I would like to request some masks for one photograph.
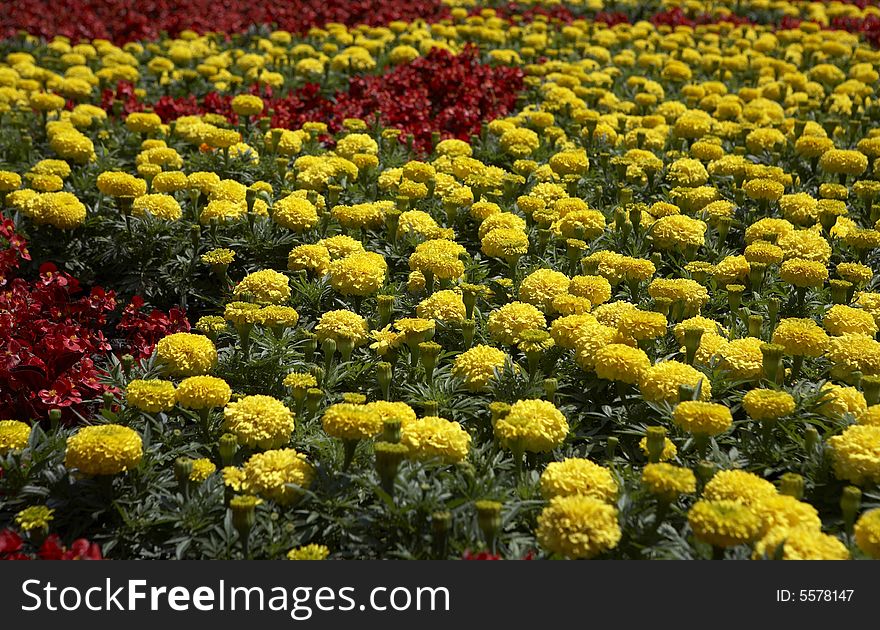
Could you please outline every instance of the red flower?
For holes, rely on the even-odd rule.
[[[86,539],[82,538],[75,540],[69,549],[65,548],[61,543],[60,539],[57,535],[53,534],[48,536],[38,551],[38,558],[45,560],[101,560],[103,559],[100,547],[97,543],[92,543]]]

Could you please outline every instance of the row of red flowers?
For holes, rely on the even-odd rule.
[[[267,87],[260,90],[256,85],[251,90],[263,97],[274,127],[298,128],[306,121],[325,121],[333,132],[338,131],[344,118],[370,119],[378,113],[384,126],[401,129],[404,137],[411,134],[418,149],[428,148],[432,133],[436,131],[443,137],[453,137],[465,140],[479,132],[482,123],[505,115],[512,111],[523,85],[523,72],[518,68],[480,64],[476,48],[467,47],[457,56],[439,48],[409,63],[396,67],[386,74],[351,77],[347,88],[330,97],[321,96],[319,84],[309,84],[284,96],[277,96]],[[166,122],[185,115],[212,113],[222,114],[234,123],[238,121],[231,107],[231,96],[211,92],[199,101],[195,96],[177,97],[165,96],[150,105],[137,98],[131,85],[122,83],[114,90],[106,90],[101,98],[104,108],[112,112],[114,102],[120,103],[122,115],[150,107]]]
[[[86,293],[76,279],[47,262],[40,266],[38,276],[31,280],[14,276],[22,261],[30,259],[25,242],[15,231],[11,219],[0,222],[0,364],[0,418],[45,419],[52,408],[61,410],[63,420],[74,423],[89,401],[100,397],[109,387],[101,381],[101,371],[94,360],[113,349],[104,334],[109,329],[123,341],[118,350],[139,357],[149,355],[157,340],[169,333],[189,329],[189,324],[183,312],[173,308],[169,314],[156,310],[144,313],[142,299],[136,297],[124,309],[115,328],[109,326],[109,321],[116,315],[117,301],[114,291],[94,287]]]
[[[0,560],[103,560],[102,553],[99,545],[84,538],[74,540],[69,548],[63,545],[60,538],[54,534],[47,537],[35,552],[29,552],[26,548],[23,540],[15,531],[8,529],[0,530]]]
[[[120,44],[129,41],[157,38],[163,31],[175,36],[185,29],[198,32],[217,31],[229,33],[246,31],[254,24],[275,24],[278,28],[300,33],[311,27],[333,22],[351,25],[358,24],[383,25],[395,20],[434,19],[447,15],[448,11],[439,0],[300,0],[296,2],[281,2],[269,0],[190,0],[184,3],[167,0],[29,0],[25,2],[5,2],[0,20],[0,37],[9,37],[22,30],[43,37],[63,35],[75,40],[105,38]]]

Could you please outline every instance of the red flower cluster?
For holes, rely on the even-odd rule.
[[[190,331],[190,325],[183,310],[176,307],[171,308],[167,314],[158,309],[154,309],[147,313],[143,312],[144,299],[136,295],[123,311],[122,317],[116,328],[118,332],[123,333],[129,344],[129,352],[137,359],[146,358],[150,356],[159,340],[172,333]]]
[[[378,113],[384,125],[401,129],[404,137],[409,134],[414,135],[414,145],[420,150],[429,150],[432,132],[437,131],[444,138],[452,137],[465,140],[480,131],[481,124],[507,114],[512,110],[523,84],[523,72],[518,68],[480,64],[476,47],[466,47],[458,56],[437,48],[425,56],[395,68],[383,76],[352,76],[347,90],[339,92],[330,98],[322,97],[318,84],[308,84],[284,97],[274,97],[272,91],[254,86],[251,91],[264,97],[267,111],[273,111],[272,126],[297,129],[306,121],[325,121],[333,132],[339,131],[344,118],[370,119]],[[231,108],[231,96],[209,93],[200,102],[193,96],[175,98],[165,95],[151,107],[166,122],[187,115],[209,113],[223,114],[235,125],[237,118]],[[101,103],[106,110],[122,114],[143,110],[146,104],[138,100],[130,84],[120,83],[115,90],[104,90]]]
[[[22,260],[29,260],[25,240],[15,233],[12,221],[4,220],[0,226],[0,271],[0,354],[0,418],[44,419],[50,409],[61,409],[64,422],[75,422],[85,402],[101,396],[108,388],[98,380],[102,374],[94,360],[112,349],[103,332],[108,324],[108,318],[117,306],[115,293],[95,286],[86,296],[77,280],[47,262],[40,267],[38,279],[31,281],[11,276]],[[124,310],[117,330],[128,342],[128,350],[139,358],[149,356],[158,340],[169,333],[190,330],[184,311],[173,309],[167,314],[157,310],[142,313],[143,299],[136,296]]]
[[[48,263],[41,266],[39,278],[31,283],[19,277],[11,280],[0,296],[0,416],[27,419],[44,417],[49,409],[60,408],[69,421],[75,418],[73,410],[85,400],[98,396],[107,388],[99,382],[99,374],[92,357],[111,349],[102,332],[108,316],[116,307],[115,293],[96,287],[83,297],[77,280]]]
[[[70,548],[65,547],[58,536],[54,534],[47,537],[35,554],[30,554],[24,551],[24,544],[22,539],[15,531],[8,529],[0,530],[0,560],[102,560],[103,556],[99,545],[83,538],[77,539],[72,543]]]
[[[29,0],[25,2],[4,3],[0,38],[11,36],[21,30],[44,37],[64,35],[75,40],[83,39],[106,38],[118,43],[144,39],[155,39],[163,30],[174,36],[186,29],[202,32],[244,32],[253,24],[276,24],[279,28],[294,32],[302,32],[313,26],[321,26],[331,21],[352,25],[359,24],[382,25],[394,20],[437,19],[449,14],[439,0],[301,0],[297,2],[281,2],[270,0],[191,0],[182,3],[169,0]]]

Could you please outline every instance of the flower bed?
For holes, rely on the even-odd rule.
[[[863,3],[702,4],[697,11],[677,3],[448,2],[374,5],[370,3],[309,4],[297,13],[280,3],[229,4],[207,32],[198,16],[149,2],[140,17],[118,18],[119,2],[84,2],[82,22],[32,24],[25,8],[9,13],[0,62],[0,558],[523,559],[574,558],[860,559],[880,556],[880,141],[880,54],[874,47],[878,9]],[[12,37],[21,26],[42,37]]]

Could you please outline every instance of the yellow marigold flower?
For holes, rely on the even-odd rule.
[[[750,271],[750,265],[744,256],[727,256],[716,265],[713,272],[715,278],[719,285],[724,286],[738,283],[746,278]]]
[[[375,229],[383,224],[387,213],[394,208],[393,202],[384,200],[370,203],[364,203],[352,205],[339,205],[334,207],[331,212],[332,217],[345,229]]]
[[[664,298],[670,299],[672,302],[683,301],[692,311],[701,309],[708,301],[708,291],[704,286],[694,280],[685,278],[674,278],[670,279],[658,278],[651,282],[647,289],[649,294],[653,299]]]
[[[191,333],[175,333],[165,337],[158,342],[156,352],[158,361],[170,374],[185,376],[205,374],[214,368],[217,362],[217,352],[213,342],[205,336]]]
[[[366,341],[369,331],[366,320],[359,315],[349,310],[335,310],[325,312],[321,317],[318,324],[314,330],[320,342],[331,337],[338,343],[343,339],[351,341],[358,345]]]
[[[619,493],[619,486],[610,470],[587,459],[577,458],[569,458],[559,462],[553,462],[547,465],[540,478],[541,492],[545,499],[551,499],[557,496],[571,496],[576,495],[592,497],[613,504],[616,500]]]
[[[828,271],[825,265],[821,262],[796,258],[792,258],[783,262],[780,271],[780,279],[796,287],[821,287],[828,278]]]
[[[495,435],[504,446],[516,452],[547,452],[560,445],[568,435],[569,425],[564,415],[549,401],[534,399],[530,400],[521,400],[513,404],[509,413],[495,424]]]
[[[59,191],[63,188],[64,184],[63,180],[59,176],[48,174],[29,174],[27,176],[28,181],[31,188],[41,192],[54,192]]]
[[[382,431],[383,418],[375,409],[369,408],[365,405],[358,405],[346,403],[339,403],[330,406],[324,412],[322,419],[322,425],[325,432],[332,437],[348,440],[370,439]]]
[[[779,205],[785,219],[799,225],[812,225],[818,218],[818,201],[807,193],[796,193],[782,196],[779,201]]]
[[[264,108],[264,104],[261,98],[255,95],[247,94],[239,94],[232,99],[231,106],[234,112],[240,116],[254,116],[260,114]]]
[[[268,269],[250,273],[236,285],[232,293],[236,296],[248,295],[259,304],[278,304],[289,300],[291,293],[288,276],[274,270]]]
[[[704,243],[707,226],[704,222],[682,215],[673,215],[662,217],[652,224],[652,234],[653,241],[658,248],[666,250],[673,249],[677,247],[699,247]]]
[[[820,391],[821,396],[818,411],[823,415],[830,418],[841,418],[846,414],[850,414],[856,417],[867,410],[867,404],[864,395],[857,388],[841,386],[825,382]]]
[[[288,269],[292,271],[305,270],[321,275],[325,274],[329,269],[331,262],[331,257],[327,248],[322,245],[314,244],[307,244],[294,247],[288,257]]]
[[[872,315],[866,311],[840,304],[836,304],[829,309],[823,318],[823,326],[829,334],[836,336],[855,334],[873,336],[877,333],[878,327]]]
[[[235,252],[232,250],[224,248],[215,248],[201,255],[202,262],[211,265],[229,265],[235,260]]]
[[[436,292],[427,298],[423,300],[417,305],[416,311],[418,318],[431,319],[443,322],[462,322],[466,317],[466,309],[461,295],[453,290],[442,290]]]
[[[685,332],[692,329],[702,331],[704,336],[711,334],[716,336],[721,328],[719,323],[712,319],[701,316],[696,316],[684,320],[673,327],[673,333],[679,345],[684,345]]]
[[[252,395],[240,398],[236,401],[228,403],[224,410],[224,429],[236,435],[239,444],[266,449],[276,448],[287,444],[294,429],[294,415],[281,401],[270,396],[260,395]]]
[[[481,251],[488,256],[502,259],[508,261],[514,260],[520,256],[528,252],[529,244],[528,235],[522,230],[511,228],[498,228],[488,232],[481,240]]]
[[[135,112],[130,114],[126,117],[125,124],[128,129],[133,132],[150,134],[158,131],[162,124],[161,118],[156,113],[140,112]]]
[[[775,559],[778,555],[783,560],[847,560],[850,556],[849,551],[843,543],[833,536],[822,533],[820,528],[808,525],[791,527],[778,527],[770,531],[756,543],[752,557],[757,560],[764,558]]]
[[[864,425],[880,426],[880,404],[870,405],[866,410],[861,412],[857,418],[857,423]]]
[[[418,460],[427,460],[436,459],[449,464],[460,462],[466,458],[470,449],[471,437],[461,426],[458,422],[454,422],[435,416],[428,416],[417,420],[405,422],[401,430],[400,443],[408,447],[408,457]]]
[[[173,221],[178,220],[182,217],[182,209],[176,199],[170,195],[164,194],[145,194],[135,199],[132,206],[132,215],[142,217],[148,213],[157,219]]]
[[[142,441],[138,433],[127,427],[111,424],[82,427],[67,440],[65,463],[66,468],[74,468],[85,475],[115,475],[138,466],[143,456]]]
[[[866,265],[850,262],[841,262],[836,267],[836,272],[841,278],[850,282],[856,285],[860,285],[865,284],[873,278],[874,274],[873,269]]]
[[[535,132],[529,129],[521,128],[514,128],[506,131],[502,134],[499,140],[502,150],[516,158],[523,158],[532,154],[540,145],[540,138]]]
[[[60,110],[64,107],[66,100],[61,96],[49,93],[40,92],[31,94],[29,98],[29,104],[34,110],[44,112]]]
[[[469,144],[464,141],[457,139],[446,139],[438,143],[436,149],[437,154],[441,156],[455,157],[462,156],[466,157],[472,155],[472,150]]]
[[[204,458],[201,458],[193,460],[193,466],[189,476],[189,480],[196,483],[200,483],[208,479],[216,470],[216,466],[210,459]]]
[[[782,262],[784,256],[782,248],[765,241],[755,241],[747,246],[744,251],[744,257],[750,263],[775,264]]]
[[[818,357],[824,353],[828,345],[828,335],[812,319],[798,318],[785,318],[779,323],[773,334],[772,343],[784,346],[786,354],[793,356]]]
[[[177,390],[177,401],[182,407],[197,410],[223,407],[228,404],[232,393],[228,384],[222,379],[211,376],[194,376],[183,379],[180,383]]]
[[[309,388],[317,387],[318,384],[315,376],[309,373],[301,372],[291,372],[284,377],[283,384],[287,387],[296,390],[301,390],[304,392]]]
[[[744,183],[742,188],[749,197],[755,200],[771,202],[779,200],[784,193],[785,187],[780,183],[774,180],[765,178],[752,179]]]
[[[688,520],[696,538],[717,547],[724,548],[750,543],[760,532],[761,523],[759,518],[751,509],[735,501],[723,500],[700,500],[692,506],[688,514]]]
[[[507,355],[501,350],[485,345],[477,345],[458,355],[454,360],[452,372],[455,376],[463,379],[467,387],[472,391],[478,391],[484,388],[494,376],[495,371],[503,368]]]
[[[759,220],[753,223],[746,228],[745,237],[746,243],[749,244],[759,240],[767,241],[771,238],[781,238],[793,232],[795,227],[787,220],[768,217]]]
[[[608,344],[614,343],[617,333],[616,329],[588,320],[583,323],[578,324],[577,328],[570,331],[561,330],[557,328],[557,336],[563,337],[560,345],[569,344],[573,345],[575,352],[575,360],[580,368],[587,371],[593,370],[595,366],[595,359],[597,351]]]
[[[341,234],[332,237],[321,239],[317,244],[326,248],[332,258],[337,259],[346,257],[355,253],[361,253],[365,251],[362,243],[355,239],[346,235]]]
[[[824,171],[831,174],[852,175],[860,175],[867,170],[868,160],[864,154],[858,151],[852,150],[830,149],[823,153],[819,160],[819,167]]]
[[[488,318],[487,328],[493,339],[502,345],[514,345],[518,344],[524,331],[538,329],[542,330],[546,328],[546,321],[544,315],[535,306],[521,302],[511,302],[500,307],[491,312]]]
[[[100,192],[108,196],[121,197],[138,197],[145,194],[147,188],[145,180],[137,178],[127,173],[105,171],[100,174],[97,179],[97,186]]]
[[[713,436],[725,432],[732,424],[732,416],[730,410],[726,406],[714,403],[699,401],[683,401],[676,406],[673,415],[673,420],[680,428],[695,434]]]
[[[375,401],[364,405],[369,411],[377,413],[380,417],[383,423],[388,420],[399,420],[403,427],[410,422],[414,422],[418,419],[415,412],[408,404],[401,402]]]
[[[696,478],[692,470],[665,463],[649,463],[643,469],[641,479],[642,483],[649,492],[664,501],[670,502],[675,500],[680,494],[693,494],[696,490]]]
[[[568,290],[572,295],[588,299],[592,305],[600,305],[610,300],[612,292],[611,285],[606,278],[596,275],[579,275],[571,278]]]
[[[331,551],[325,545],[311,544],[295,548],[290,550],[287,555],[287,560],[326,560]]]
[[[701,186],[708,181],[708,174],[704,166],[699,160],[687,158],[682,158],[673,162],[668,168],[666,177],[673,185],[691,187]]]
[[[168,194],[183,190],[187,187],[188,181],[186,175],[180,171],[169,171],[157,174],[153,179],[152,184],[152,188],[155,192]]]
[[[371,252],[365,252],[354,254],[332,262],[329,268],[331,287],[342,295],[366,296],[377,292],[385,282],[387,267],[384,257],[379,254]]]
[[[539,516],[536,534],[539,544],[550,552],[574,559],[593,557],[616,547],[622,535],[618,521],[618,513],[616,508],[601,500],[592,497],[576,495],[572,496],[558,496],[551,499],[549,505],[543,509]]]
[[[818,233],[812,230],[796,230],[779,237],[777,244],[782,250],[785,258],[798,258],[821,262],[827,264],[831,255],[831,247],[827,240]]]
[[[632,339],[637,341],[655,339],[666,334],[668,324],[665,316],[661,313],[650,311],[643,311],[636,309],[625,314],[621,317],[618,323],[617,328],[618,333],[627,339]]]
[[[854,425],[849,427],[841,434],[827,440],[831,450],[835,476],[839,479],[846,480],[857,485],[876,483],[880,482],[880,426],[864,425]]]
[[[318,215],[316,207],[308,200],[292,194],[275,202],[272,213],[272,221],[283,227],[299,233],[314,228],[318,222]]]
[[[68,192],[50,192],[36,195],[27,205],[28,213],[38,225],[49,225],[61,229],[72,229],[82,226],[87,216],[85,205],[73,194]]]
[[[46,506],[31,506],[18,512],[15,517],[15,523],[22,531],[29,532],[36,530],[41,530],[48,531],[49,525],[53,521],[54,509],[51,509]]]
[[[821,529],[822,524],[817,511],[812,505],[798,500],[791,496],[779,494],[763,498],[752,506],[762,521],[760,538],[779,528],[810,527],[817,531]]]
[[[522,301],[535,306],[546,312],[551,309],[553,298],[560,294],[564,294],[568,291],[570,280],[565,274],[549,269],[538,269],[524,278],[519,286],[519,297]]]
[[[705,401],[711,399],[711,385],[703,373],[688,365],[675,361],[664,361],[651,367],[645,372],[640,380],[640,388],[642,395],[647,401],[654,402],[666,401],[672,404],[679,400],[679,386],[684,385],[695,388],[700,384],[700,398]]]
[[[856,543],[860,550],[872,558],[876,559],[880,559],[880,508],[876,508],[866,512],[860,516],[854,527],[854,535]]]
[[[131,406],[148,413],[156,413],[172,409],[177,402],[177,395],[173,382],[158,379],[142,380],[136,379],[129,382],[126,391],[126,401]]]
[[[239,487],[234,489],[257,495],[283,505],[292,505],[298,501],[314,480],[315,471],[304,455],[291,448],[275,449],[252,455],[239,472],[229,479]]]
[[[737,502],[749,506],[758,504],[766,499],[777,495],[777,490],[773,484],[752,473],[741,470],[725,470],[717,473],[705,486],[703,496],[710,500],[724,500]]]
[[[22,181],[21,176],[17,173],[9,171],[0,170],[0,192],[9,192],[20,188]]]
[[[794,399],[788,392],[765,389],[755,389],[748,392],[743,396],[742,403],[744,409],[751,419],[758,421],[775,421],[781,418],[792,414],[796,407]]]
[[[754,337],[747,337],[730,341],[719,348],[717,352],[722,358],[721,366],[730,372],[735,378],[744,379],[751,379],[760,377],[763,373],[763,355],[760,348],[763,342],[759,339]]]
[[[631,384],[637,384],[642,376],[651,366],[650,359],[643,350],[626,345],[612,343],[599,348],[594,355],[594,370],[599,378]]]
[[[11,452],[23,449],[27,447],[31,431],[31,426],[23,422],[15,420],[0,420],[0,455],[6,455]]]

